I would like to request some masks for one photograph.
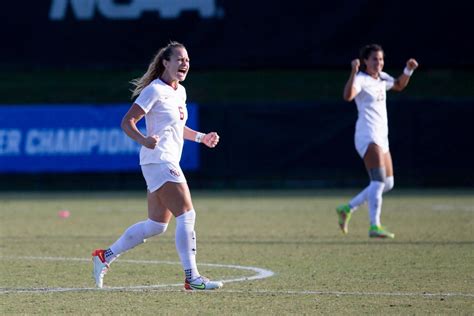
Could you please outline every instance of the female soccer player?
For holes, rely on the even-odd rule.
[[[355,131],[355,148],[363,160],[369,175],[370,181],[368,186],[348,203],[340,206],[336,209],[339,221],[339,225],[343,233],[347,234],[351,214],[361,205],[367,201],[368,203],[370,224],[369,237],[382,238],[395,238],[394,234],[389,232],[381,225],[380,218],[382,203],[382,194],[392,189],[394,185],[393,169],[391,156],[389,150],[386,102],[386,91],[391,89],[395,91],[401,91],[406,87],[413,72],[418,66],[417,60],[413,59],[408,60],[402,74],[396,79],[382,71],[384,64],[384,53],[382,47],[376,44],[363,46],[360,52],[360,58],[351,62],[352,69],[348,80],[344,88],[343,99],[350,102],[355,99],[358,111],[358,118]]]
[[[195,141],[213,149],[219,142],[219,135],[214,132],[205,134],[192,130],[185,125],[187,119],[186,98],[185,88],[179,83],[185,79],[190,67],[190,62],[187,51],[181,43],[171,42],[166,46],[160,49],[150,64],[146,73],[142,77],[131,81],[135,86],[132,97],[138,96],[122,120],[121,127],[130,138],[142,145],[140,153],[140,164],[147,186],[148,218],[129,227],[118,240],[105,250],[97,249],[92,254],[94,269],[93,273],[97,287],[102,288],[104,276],[108,270],[110,264],[123,253],[144,242],[147,238],[164,233],[173,215],[176,219],[176,230],[175,243],[185,274],[185,290],[210,290],[222,287],[222,282],[212,281],[200,275],[196,265],[196,237],[194,229],[196,215],[187,183],[179,164],[183,146],[184,139]],[[147,135],[143,135],[137,128],[137,123],[145,116]]]

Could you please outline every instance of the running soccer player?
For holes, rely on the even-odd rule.
[[[131,226],[108,248],[95,250],[92,254],[94,268],[93,273],[97,287],[102,288],[104,276],[107,272],[110,264],[125,252],[144,242],[148,238],[165,233],[172,216],[176,218],[175,244],[185,274],[184,289],[189,290],[212,290],[222,287],[222,282],[209,280],[199,273],[196,263],[196,235],[194,230],[196,213],[194,209],[186,179],[179,165],[184,139],[195,141],[213,149],[219,142],[219,135],[214,132],[205,134],[192,130],[185,125],[188,115],[186,107],[186,89],[180,84],[186,77],[189,70],[190,62],[187,51],[181,43],[171,42],[167,46],[160,49],[150,64],[146,73],[142,77],[131,81],[135,86],[132,97],[138,96],[122,120],[121,127],[130,138],[142,145],[140,152],[140,164],[147,186],[148,218]],[[137,128],[137,123],[145,116],[147,135],[143,135]]]

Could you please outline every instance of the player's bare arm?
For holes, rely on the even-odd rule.
[[[355,77],[357,73],[359,70],[360,65],[360,61],[358,58],[351,61],[351,71],[350,76],[344,88],[343,95],[343,99],[346,101],[351,101],[355,98],[356,94],[356,92],[353,86]]]
[[[205,134],[206,133],[201,133],[190,128],[186,126],[184,128],[184,139],[185,139],[198,142],[198,143],[202,143],[211,148],[212,148],[216,147],[218,143],[220,138],[218,134],[216,132],[212,132]]]
[[[148,136],[144,136],[138,129],[136,124],[144,117],[145,113],[142,108],[138,105],[134,103],[130,108],[123,118],[121,123],[121,127],[124,132],[132,139],[145,147],[150,149],[154,149],[159,140],[159,136],[155,135]]]
[[[407,62],[402,74],[397,78],[392,89],[392,90],[397,91],[402,91],[407,86],[411,76],[412,75],[414,70],[418,67],[418,63],[415,59],[411,58],[407,61]]]

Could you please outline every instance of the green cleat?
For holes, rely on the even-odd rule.
[[[372,238],[389,238],[393,239],[395,236],[395,234],[387,231],[383,226],[381,226],[371,225],[370,229],[369,230],[369,237]]]
[[[349,204],[344,204],[337,207],[336,210],[338,217],[338,222],[341,229],[344,234],[348,234],[348,225],[352,215],[351,210]]]

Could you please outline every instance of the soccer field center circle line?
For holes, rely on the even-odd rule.
[[[422,297],[426,298],[439,297],[459,297],[474,298],[474,293],[433,293],[423,292],[419,293],[413,292],[352,292],[337,291],[299,290],[235,290],[221,289],[216,292],[223,293],[245,294],[276,295],[309,295],[332,296],[377,296],[400,297]],[[17,293],[37,293],[72,292],[95,291],[116,291],[139,292],[143,291],[156,290],[164,292],[182,292],[182,289],[172,289],[172,287],[183,287],[182,283],[177,284],[171,284],[140,286],[116,287],[108,287],[100,289],[95,287],[83,288],[0,288],[0,294]],[[226,280],[221,280],[225,283],[262,279],[270,277],[274,275],[272,271],[255,267],[219,264],[199,263],[203,266],[220,267],[247,270],[257,272],[255,276],[238,278]],[[79,258],[53,257],[6,257],[0,256],[0,259],[65,261],[72,261],[87,262],[91,259]],[[119,261],[123,263],[150,264],[163,264],[176,265],[180,262],[148,260],[131,260],[123,259]],[[209,293],[217,291],[199,291]]]
[[[178,284],[168,284],[143,286],[113,287],[108,287],[100,289],[96,288],[0,288],[0,294],[10,293],[55,292],[67,292],[93,290],[124,291],[137,291],[151,289],[160,289],[170,287],[183,287],[183,282]],[[256,274],[252,276],[229,279],[225,279],[219,280],[225,283],[238,282],[255,280],[267,278],[274,275],[273,271],[256,267],[225,264],[199,263],[198,266],[204,266],[220,268],[225,268],[252,271],[256,273]],[[0,256],[0,259],[31,260],[56,261],[65,261],[90,262],[90,259],[82,258],[52,257],[36,257],[32,256],[12,257]],[[158,264],[177,265],[181,262],[150,260],[133,260],[121,259],[119,263],[144,264]]]

